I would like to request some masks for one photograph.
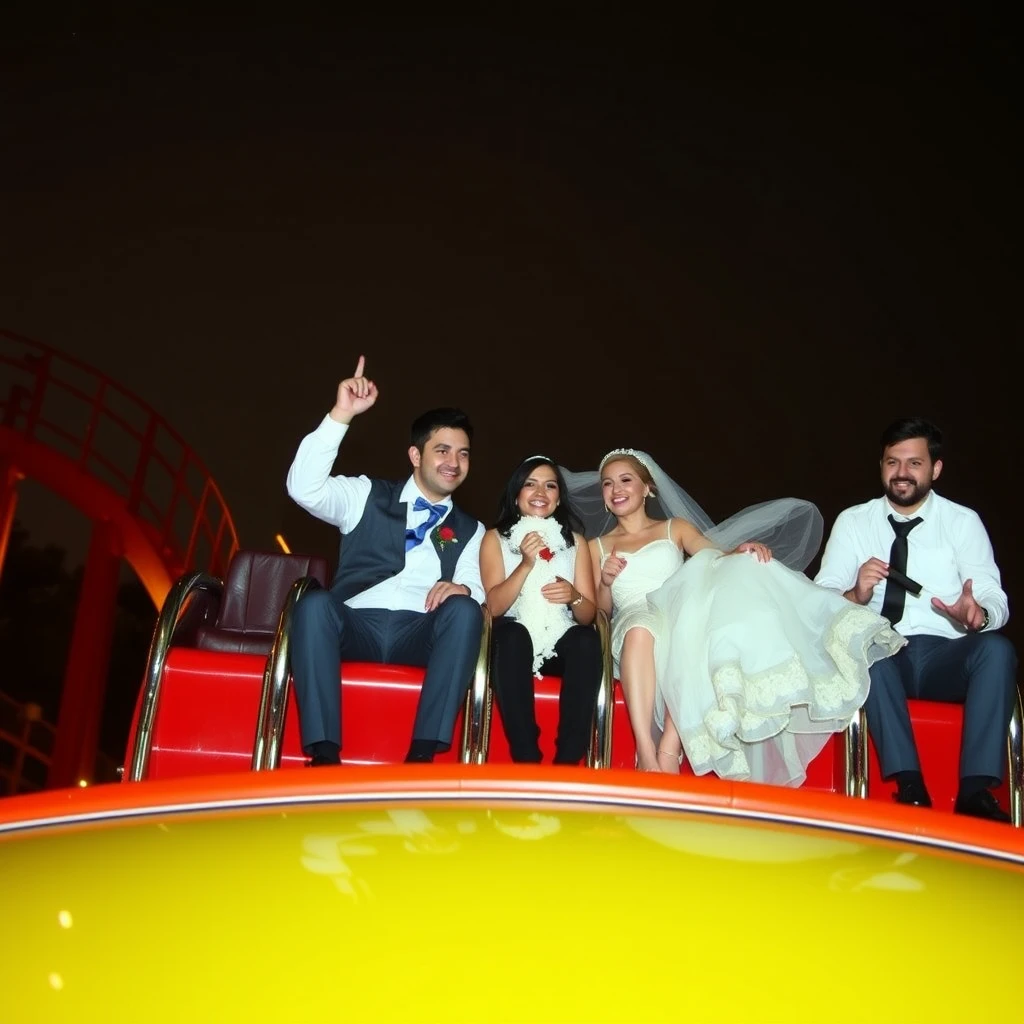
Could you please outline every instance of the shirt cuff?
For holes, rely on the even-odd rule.
[[[328,412],[324,417],[320,425],[317,429],[317,433],[323,436],[325,440],[337,441],[339,444],[346,434],[351,424],[343,424],[333,419]]]

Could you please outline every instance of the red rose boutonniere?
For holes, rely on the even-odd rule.
[[[549,548],[545,546],[538,553],[540,558],[541,558],[545,561],[549,561],[554,558],[554,554]]]
[[[439,548],[443,550],[447,543],[456,544],[459,542],[455,532],[450,526],[445,525],[435,529],[434,534],[434,539]]]

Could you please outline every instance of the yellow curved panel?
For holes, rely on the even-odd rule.
[[[361,805],[191,812],[16,832],[0,836],[0,865],[5,893],[0,957],[4,1019],[14,1021],[467,1021],[812,1021],[1017,1019],[1018,910],[1024,900],[1024,873],[1011,865],[817,828],[759,823],[701,814],[533,803],[379,802]],[[900,949],[918,966],[919,985],[898,969]],[[985,1006],[965,979],[986,977]]]

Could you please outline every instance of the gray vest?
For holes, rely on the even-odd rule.
[[[342,538],[337,572],[331,588],[332,592],[344,601],[398,574],[405,567],[405,540],[407,525],[407,503],[399,499],[406,482],[373,480],[363,515],[353,530]],[[431,529],[423,543],[433,543],[439,555],[441,567],[441,580],[452,581],[458,561],[480,524],[454,505],[441,525]],[[453,529],[456,540],[440,545],[438,529]]]

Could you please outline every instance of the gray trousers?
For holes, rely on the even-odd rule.
[[[323,740],[341,745],[341,691],[339,671],[341,661],[361,661],[426,667],[426,672],[418,704],[412,739],[438,741],[440,751],[450,748],[455,722],[466,695],[479,654],[482,624],[482,607],[470,596],[452,595],[433,612],[425,613],[379,609],[352,609],[327,590],[309,590],[296,605],[291,634],[290,659],[299,713],[302,744],[308,754],[308,745]]]
[[[870,733],[877,750],[883,778],[889,778],[899,771],[921,771],[907,706],[907,698],[964,704],[959,776],[986,776],[998,783],[1005,773],[1007,731],[1016,694],[1017,657],[1013,644],[999,632],[970,633],[955,639],[923,635],[909,637],[908,645],[891,657],[875,663],[870,669],[871,688],[865,705]]]

